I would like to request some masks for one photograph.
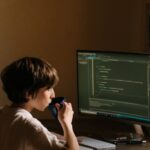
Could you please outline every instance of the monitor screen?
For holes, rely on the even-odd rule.
[[[130,53],[101,51],[97,50],[98,51],[88,50],[77,50],[77,66],[78,88],[78,109],[80,113],[85,114],[94,114],[92,115],[111,117],[122,119],[129,119],[135,121],[146,123],[150,124],[150,55],[146,54]]]

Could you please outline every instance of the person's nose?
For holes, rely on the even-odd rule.
[[[52,99],[55,98],[55,93],[54,89],[52,89],[50,98]]]

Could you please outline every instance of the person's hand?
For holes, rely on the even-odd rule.
[[[63,129],[64,134],[64,138],[66,141],[66,145],[68,148],[66,149],[71,150],[79,150],[79,145],[77,139],[73,130],[72,123],[73,116],[74,112],[73,112],[71,103],[64,102],[63,105],[63,107],[59,104],[58,103],[55,105],[58,111],[58,119]]]
[[[56,105],[55,105],[58,111],[58,119],[60,123],[62,126],[66,126],[67,124],[67,126],[72,124],[72,121],[74,112],[73,112],[71,103],[64,102],[63,105],[63,107],[59,106],[61,105],[57,103]]]

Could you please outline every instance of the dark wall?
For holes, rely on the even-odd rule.
[[[42,2],[39,0],[13,0],[9,1],[1,0],[0,3],[0,51],[0,70],[7,64],[16,59],[23,56],[36,56],[45,58],[53,64],[58,70],[60,77],[60,82],[56,88],[56,95],[60,96],[62,95],[67,96],[72,103],[76,113],[77,109],[77,105],[76,62],[76,49],[97,49],[123,51],[144,51],[144,27],[145,1],[141,0],[112,0],[114,1],[106,0],[96,0],[92,1],[82,0],[72,0],[74,1],[66,0],[61,1],[43,0]],[[8,104],[8,100],[0,88],[0,105]],[[39,118],[49,118],[49,112],[45,111],[44,113],[36,113]]]

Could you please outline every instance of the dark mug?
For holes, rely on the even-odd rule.
[[[49,104],[48,109],[49,109],[51,113],[54,118],[57,118],[58,114],[58,113],[57,109],[55,105],[56,103],[60,104],[60,108],[64,107],[63,106],[63,102],[64,104],[65,97],[56,97],[54,98],[53,98],[51,103]]]

